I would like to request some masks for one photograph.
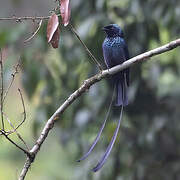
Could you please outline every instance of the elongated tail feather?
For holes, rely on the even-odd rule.
[[[95,139],[89,149],[87,153],[86,153],[76,162],[79,162],[87,158],[90,154],[99,140],[100,137],[105,126],[107,120],[109,116],[110,111],[112,106],[112,104],[114,97],[115,87],[114,87],[111,101],[109,106],[108,111],[106,115],[106,117],[97,135]]]
[[[107,148],[105,153],[101,159],[96,166],[96,168],[95,166],[92,170],[95,172],[97,172],[105,163],[111,151],[114,144],[119,130],[122,117],[123,111],[123,106],[121,106],[120,118],[119,119],[118,124],[115,131],[113,136]]]

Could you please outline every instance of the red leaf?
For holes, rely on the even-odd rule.
[[[70,6],[69,0],[61,0],[60,3],[60,13],[62,18],[62,22],[64,26],[67,26],[69,24],[71,11]]]
[[[53,14],[50,18],[48,22],[47,29],[47,36],[48,44],[50,42],[53,37],[53,36],[57,29],[59,24],[58,17],[56,14]]]
[[[57,28],[50,42],[53,48],[58,48],[59,44],[60,32],[59,28]]]

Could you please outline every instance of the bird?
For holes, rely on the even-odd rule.
[[[114,144],[119,130],[122,117],[123,109],[123,107],[128,105],[127,88],[129,85],[129,76],[130,70],[131,69],[127,68],[120,72],[119,72],[112,76],[113,91],[111,100],[106,117],[95,139],[89,149],[88,152],[83,155],[78,161],[79,162],[87,158],[91,153],[95,146],[99,140],[109,115],[114,97],[114,93],[116,89],[116,93],[115,106],[121,106],[120,116],[118,122],[118,123],[110,142],[104,154],[98,163],[92,170],[96,172],[102,168],[106,161],[108,157],[109,156]],[[106,37],[102,45],[103,54],[105,63],[108,69],[120,64],[128,60],[129,58],[129,53],[127,45],[124,39],[124,34],[121,28],[116,24],[111,24],[109,25],[104,27],[103,29],[106,33]]]
[[[109,25],[104,27],[103,30],[105,31],[106,35],[106,37],[104,41],[102,46],[104,59],[106,65],[108,69],[120,64],[128,60],[129,58],[129,53],[127,45],[124,39],[124,34],[121,28],[116,24],[111,24]],[[113,85],[115,86],[116,90],[116,101],[115,105],[118,106],[122,106],[120,105],[126,106],[128,105],[127,88],[129,85],[129,68],[126,68],[126,69],[112,76]]]

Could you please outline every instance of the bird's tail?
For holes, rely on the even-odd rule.
[[[121,106],[121,105],[125,106],[128,105],[127,89],[127,84],[126,86],[125,77],[122,81],[122,79],[117,80],[115,86],[116,84],[116,101],[115,105],[117,106]]]
[[[89,149],[88,152],[83,155],[77,162],[79,162],[87,158],[90,154],[99,140],[103,130],[105,126],[107,120],[109,116],[113,101],[115,92],[115,87],[114,87],[111,101],[109,106],[108,111],[106,115],[105,119],[96,137]]]
[[[123,106],[121,106],[121,110],[120,115],[118,122],[118,124],[115,131],[113,136],[104,154],[98,163],[92,170],[95,172],[97,172],[100,168],[101,170],[101,168],[105,163],[108,157],[109,156],[115,142],[116,138],[117,137],[121,122],[122,118],[123,110]]]

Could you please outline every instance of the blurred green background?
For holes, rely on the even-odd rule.
[[[131,85],[129,89],[129,95],[130,103],[125,110],[119,135],[110,157],[102,170],[96,173],[91,173],[91,168],[94,167],[104,152],[113,134],[119,114],[119,108],[113,107],[109,120],[98,145],[88,159],[80,163],[75,162],[88,149],[104,119],[111,98],[112,90],[107,80],[103,80],[91,87],[89,91],[74,102],[66,111],[57,123],[42,147],[26,178],[28,180],[32,179],[37,180],[123,180],[180,180],[180,61],[180,49],[178,48],[172,51],[153,57],[151,61],[134,65],[131,69]],[[16,88],[20,87],[23,91],[26,107],[27,117],[26,121],[19,131],[27,143],[31,148],[48,119],[70,94],[80,86],[85,79],[97,73],[97,68],[90,59],[81,45],[68,28],[61,27],[60,42],[57,50],[51,48],[46,41],[46,28],[47,22],[44,22],[37,36],[25,45],[23,41],[28,38],[38,25],[30,21],[18,23],[11,21],[0,21],[0,47],[3,48],[5,85],[7,88],[14,67],[20,56],[22,64],[20,73],[18,74],[5,102],[5,111],[13,123],[17,124],[23,118],[21,101]],[[89,1],[78,0],[71,1],[72,13],[71,20],[83,40],[104,67],[101,45],[105,36],[101,28],[110,23],[117,23],[123,28],[131,57],[164,44],[179,37],[180,33],[180,1],[176,0],[132,0],[121,1],[117,0],[93,0]],[[0,17],[33,15],[47,16],[57,4],[53,1],[43,0],[30,1],[26,0],[0,0]],[[8,180],[17,179],[25,160],[24,154],[17,149],[4,138],[0,136],[0,180]],[[24,146],[13,134],[11,137],[18,143]],[[7,121],[5,126],[9,128]]]

